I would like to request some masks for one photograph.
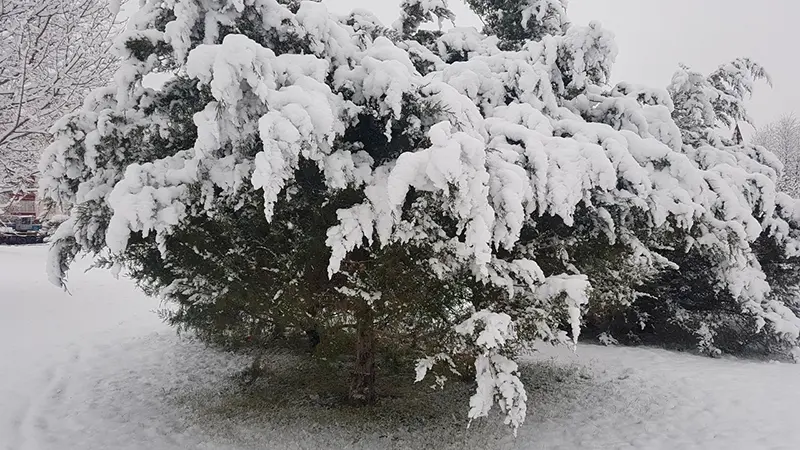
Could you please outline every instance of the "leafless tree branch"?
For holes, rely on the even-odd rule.
[[[796,198],[800,198],[800,121],[793,113],[782,117],[778,120],[757,130],[752,142],[757,145],[762,145],[775,154],[784,163],[784,171],[778,185],[780,189]]]
[[[117,67],[117,59],[110,50],[114,39],[122,28],[108,8],[108,0],[0,0],[0,108],[0,190],[16,183],[29,181],[37,169],[39,155],[50,139],[49,130],[58,118],[80,106],[83,99],[92,89],[109,84]]]

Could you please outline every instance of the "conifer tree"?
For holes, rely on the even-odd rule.
[[[438,382],[457,371],[460,359],[472,360],[477,388],[470,402],[469,419],[484,417],[496,403],[515,430],[525,419],[527,396],[513,355],[536,340],[575,345],[586,308],[629,308],[637,294],[635,287],[674,264],[665,257],[665,241],[674,249],[695,247],[720,259],[718,279],[741,298],[742,307],[788,342],[798,339],[800,320],[779,301],[765,298],[769,287],[750,246],[770,226],[781,249],[797,249],[795,208],[787,202],[776,208],[773,169],[743,160],[748,169],[730,176],[712,171],[686,152],[669,93],[625,83],[608,86],[616,49],[612,35],[599,24],[569,25],[563,1],[469,1],[488,26],[483,30],[456,28],[446,32],[419,29],[423,21],[453,18],[444,0],[405,0],[400,21],[390,29],[362,10],[343,17],[330,14],[323,3],[286,0],[146,0],[116,46],[123,63],[112,84],[89,95],[83,108],[56,124],[56,139],[42,159],[42,195],[72,214],[55,235],[48,269],[60,285],[73,258],[80,253],[100,254],[112,266],[126,269],[146,289],[178,304],[172,323],[195,330],[209,341],[235,346],[294,331],[321,335],[321,344],[354,355],[350,399],[365,403],[375,399],[376,355],[388,348],[404,348],[415,357],[418,382],[435,370]],[[144,86],[145,76],[168,72],[173,78],[157,91]]]
[[[790,242],[798,236],[791,214],[794,202],[784,193],[776,192],[776,181],[783,167],[773,154],[760,147],[744,144],[738,122],[751,121],[744,106],[758,80],[771,81],[763,68],[749,59],[741,58],[723,65],[707,76],[683,66],[676,72],[667,90],[671,99],[671,115],[680,132],[680,149],[701,172],[707,183],[718,190],[722,179],[729,187],[719,191],[710,219],[745,238],[747,246],[726,242],[727,237],[706,234],[704,239],[689,238],[682,246],[674,246],[669,235],[660,253],[675,265],[649,275],[637,288],[637,299],[627,311],[614,310],[609,314],[595,317],[594,332],[609,331],[625,342],[641,341],[656,345],[699,346],[700,350],[715,355],[721,352],[744,353],[789,353],[796,344],[794,339],[781,339],[782,329],[763,330],[776,326],[753,312],[760,309],[775,317],[783,317],[795,322],[797,284],[792,269],[798,255]],[[753,218],[740,225],[724,223],[733,216]],[[730,251],[720,252],[715,248],[728,245]]]

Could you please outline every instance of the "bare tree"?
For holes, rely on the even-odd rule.
[[[792,114],[788,114],[776,121],[757,130],[752,143],[764,146],[775,154],[785,164],[784,172],[779,182],[779,189],[795,197],[800,197],[800,120]]]
[[[90,90],[109,83],[118,61],[110,50],[113,40],[120,27],[115,18],[119,2],[106,0],[0,0],[0,190],[15,189],[31,184],[35,180],[39,154],[50,138],[49,130],[55,120],[79,106]]]

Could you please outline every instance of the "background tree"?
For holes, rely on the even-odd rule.
[[[778,299],[768,299],[769,285],[751,246],[771,226],[780,251],[798,251],[796,207],[784,201],[776,208],[773,161],[749,148],[730,154],[711,146],[687,147],[672,114],[678,109],[666,91],[628,84],[608,85],[616,50],[612,34],[597,23],[569,26],[563,1],[470,1],[487,29],[420,30],[421,21],[452,18],[445,1],[405,0],[399,24],[389,29],[364,10],[342,17],[330,14],[323,3],[284,0],[144,1],[116,48],[123,62],[112,84],[91,93],[80,110],[57,122],[55,140],[42,159],[41,195],[72,214],[55,235],[48,268],[54,282],[62,285],[69,263],[80,253],[99,255],[111,267],[126,268],[147,292],[157,293],[179,305],[169,320],[208,341],[234,347],[260,347],[269,338],[308,333],[322,337],[316,349],[351,368],[350,401],[373,402],[382,355],[399,350],[416,362],[417,381],[434,371],[437,383],[460,373],[459,361],[469,361],[476,386],[469,410],[470,419],[484,417],[497,404],[515,429],[525,420],[527,396],[513,356],[537,340],[575,345],[586,308],[629,310],[644,283],[675,265],[666,255],[690,249],[716,262],[709,271],[738,301],[737,306],[783,341],[797,342],[800,320]],[[143,86],[145,75],[172,72],[177,76],[157,91]],[[737,104],[715,97],[712,107]],[[722,86],[728,77],[703,82]],[[736,74],[756,67],[741,63]]]
[[[0,77],[0,189],[15,189],[34,186],[40,154],[51,139],[49,132],[55,120],[78,107],[91,90],[107,83],[116,69],[118,60],[111,48],[118,26],[106,0],[3,0],[0,4]]]
[[[513,49],[521,47],[524,43],[534,40],[540,40],[546,36],[556,36],[564,34],[568,27],[566,10],[567,6],[567,0],[467,0],[466,2],[480,18],[485,27],[483,31],[489,35],[496,35],[500,40],[500,46],[505,49]]]
[[[748,250],[733,257],[706,248],[707,242],[689,239],[682,247],[673,248],[673,236],[667,235],[662,253],[675,265],[654,274],[637,287],[637,299],[629,310],[620,313],[596,317],[599,322],[592,332],[610,331],[623,342],[673,346],[690,349],[698,345],[702,351],[715,355],[722,351],[736,353],[789,353],[795,343],[777,338],[774,332],[764,332],[765,323],[751,313],[757,306],[775,310],[774,314],[790,317],[796,314],[798,284],[796,275],[797,253],[792,247],[782,247],[785,242],[797,233],[791,226],[793,203],[784,193],[776,193],[774,184],[782,167],[774,154],[753,145],[745,145],[736,133],[739,123],[750,120],[744,105],[758,80],[770,81],[764,69],[746,57],[722,65],[707,77],[684,66],[676,72],[668,89],[672,104],[672,116],[683,139],[676,139],[676,130],[666,134],[703,172],[703,176],[712,186],[724,180],[736,189],[721,195],[712,215],[722,223],[735,216],[753,216],[736,233],[749,236]]]
[[[780,159],[784,166],[778,185],[781,190],[796,198],[800,196],[800,121],[792,114],[788,114],[776,121],[757,129],[752,140],[753,144],[763,146],[775,154]]]

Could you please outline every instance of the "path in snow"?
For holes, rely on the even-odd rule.
[[[85,360],[110,342],[120,341],[162,328],[161,322],[150,311],[159,304],[137,293],[129,282],[115,280],[108,272],[81,273],[88,267],[87,263],[80,264],[73,272],[70,287],[74,296],[70,296],[49,283],[44,272],[45,246],[23,247],[0,246],[0,362],[0,448],[21,449],[46,448],[39,441],[52,425],[47,410],[55,405],[68,403],[78,394],[70,391],[74,376]]]
[[[800,449],[800,412],[800,366],[705,358],[656,350],[581,346],[577,356],[562,349],[545,349],[536,359],[552,360],[529,381],[529,418],[516,440],[496,422],[482,421],[465,430],[466,398],[457,409],[463,416],[428,420],[401,420],[387,428],[368,423],[356,426],[335,421],[321,422],[317,410],[297,413],[290,405],[277,405],[277,410],[247,418],[210,413],[215,405],[224,403],[232,385],[231,376],[247,362],[231,355],[207,351],[194,341],[181,339],[152,313],[160,304],[136,291],[128,280],[116,280],[104,271],[83,272],[86,262],[70,274],[70,297],[48,283],[43,272],[46,247],[0,247],[0,450],[186,449],[379,448],[636,449]],[[292,414],[280,415],[283,407]]]

